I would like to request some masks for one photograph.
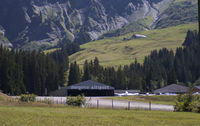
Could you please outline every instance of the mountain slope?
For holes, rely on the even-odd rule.
[[[170,5],[167,9],[163,11],[159,17],[159,21],[158,19],[155,24],[155,28],[165,28],[170,26],[174,26],[182,24],[186,24],[192,22],[194,22],[198,20],[198,11],[197,0],[184,1],[182,0],[178,0],[174,2],[170,4]]]
[[[148,30],[150,29],[149,25],[152,21],[152,17],[148,16],[148,17],[143,18],[145,19],[140,19],[136,21],[134,21],[126,25],[119,29],[113,30],[110,31],[100,36],[99,39],[110,37],[118,36],[123,35],[128,33],[141,31]]]
[[[0,45],[3,45],[7,47],[12,47],[12,45],[9,41],[5,36],[5,31],[0,25]]]
[[[1,0],[0,9],[0,25],[5,31],[4,38],[8,38],[7,45],[13,45],[13,47],[31,50],[48,49],[46,48],[56,47],[61,44],[71,41],[81,44],[97,39],[101,36],[102,38],[107,37],[102,34],[109,32],[107,36],[117,36],[132,32],[155,28],[162,28],[181,24],[191,22],[195,22],[197,19],[197,0],[123,0]],[[118,31],[112,31],[116,29]],[[1,38],[1,43],[3,43]]]
[[[135,58],[137,58],[139,62],[143,62],[144,56],[147,56],[152,50],[156,49],[160,49],[166,47],[166,48],[175,50],[178,47],[182,46],[182,44],[185,38],[186,34],[189,29],[192,30],[197,30],[198,26],[196,23],[192,23],[194,24],[186,24],[167,28],[147,31],[137,32],[136,33],[141,34],[147,36],[147,38],[135,39],[124,41],[124,38],[130,38],[134,33],[132,33],[117,37],[108,38],[92,42],[86,43],[88,44],[81,45],[82,51],[76,53],[69,57],[71,62],[77,61],[79,65],[80,64],[83,64],[85,60],[92,60],[96,57],[98,57],[100,61],[100,63],[104,66],[114,66],[125,65],[130,63],[134,61]]]
[[[14,47],[18,48],[29,49],[44,49],[50,47],[56,46],[60,43],[62,43],[64,38],[68,41],[74,41],[80,43],[84,43],[93,40],[97,39],[102,34],[112,30],[120,28],[125,25],[137,20],[142,19],[148,16],[152,17],[152,21],[156,20],[158,15],[158,10],[160,11],[167,7],[173,0],[80,0],[16,0],[1,0],[0,9],[0,24],[5,30],[5,35]]]
[[[174,0],[173,2],[169,3],[164,7],[166,8],[158,8],[160,7],[156,5],[152,5],[155,11],[154,13],[154,17],[150,16],[148,16],[142,19],[136,20],[122,27],[122,28],[110,31],[102,35],[101,38],[112,37],[126,34],[127,33],[140,31],[150,29],[157,29],[166,28],[172,26],[176,26],[182,24],[187,24],[192,22],[196,22],[198,19],[198,11],[197,0],[189,0],[191,1],[185,0]],[[167,4],[163,2],[162,4]]]

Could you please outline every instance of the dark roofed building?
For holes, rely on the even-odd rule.
[[[114,88],[110,86],[90,80],[82,82],[81,82],[77,84],[72,85],[67,87],[67,96],[75,96],[83,94],[86,96],[113,96],[114,94]]]
[[[193,89],[194,92],[199,92],[200,94],[200,84],[199,86],[195,86]]]
[[[160,94],[160,93],[164,94],[167,93],[182,94],[187,93],[189,88],[188,87],[175,84],[170,84],[172,85],[169,85],[165,87],[158,89],[153,92],[156,94]]]

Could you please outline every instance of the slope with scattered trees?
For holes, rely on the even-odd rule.
[[[140,89],[141,91],[148,92],[161,87],[174,83],[179,83],[183,85],[190,86],[197,80],[200,78],[200,48],[198,42],[198,35],[196,31],[188,31],[184,44],[183,43],[184,47],[177,48],[175,53],[171,50],[164,48],[160,50],[156,50],[152,51],[150,55],[145,57],[143,64],[138,63],[136,58],[135,62],[129,65],[121,66],[116,69],[113,67],[102,67],[99,63],[98,57],[94,61],[89,62],[86,60],[83,67],[83,72],[81,72],[79,67],[76,62],[71,64],[70,72],[69,79],[69,84],[73,84],[82,81],[86,80],[91,79],[113,86],[117,89]]]

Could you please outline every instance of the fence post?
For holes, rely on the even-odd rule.
[[[99,108],[99,100],[97,100],[97,108]]]
[[[112,100],[112,110],[114,108],[113,99]]]
[[[149,101],[149,110],[151,110],[151,101]]]
[[[39,126],[39,115],[38,117],[38,126]]]
[[[128,110],[130,110],[130,101],[128,101]]]

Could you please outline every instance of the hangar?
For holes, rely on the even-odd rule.
[[[73,96],[82,95],[82,94],[86,96],[114,96],[114,88],[110,86],[100,83],[90,80],[82,82],[80,82],[80,83],[69,86],[66,88],[66,92],[67,96]]]

